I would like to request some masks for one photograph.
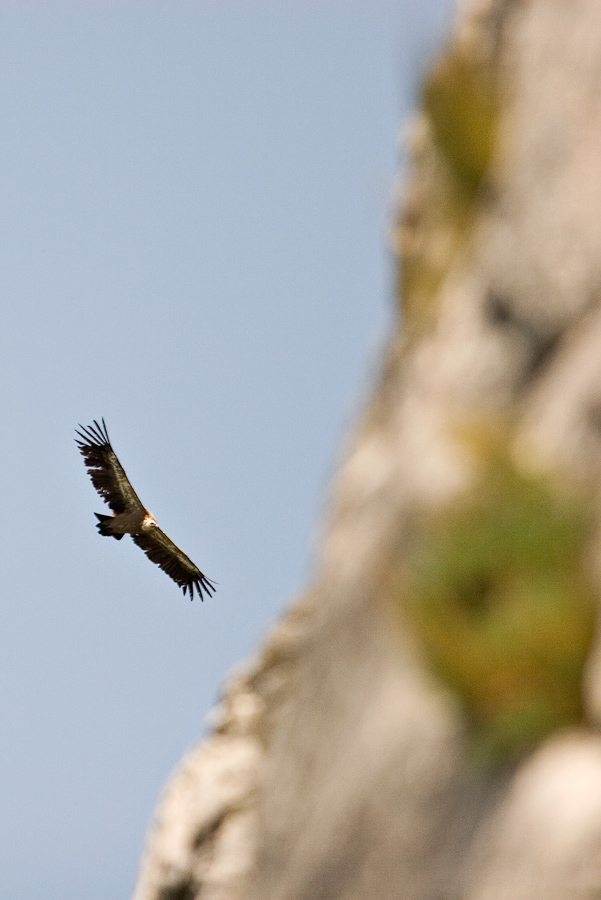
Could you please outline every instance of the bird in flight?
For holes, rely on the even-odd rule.
[[[203,600],[203,591],[210,597],[215,590],[215,586],[188,557],[159,527],[153,516],[143,505],[133,488],[111,445],[105,422],[102,418],[102,428],[95,419],[93,426],[84,427],[80,425],[76,440],[94,487],[113,512],[113,516],[95,513],[98,520],[97,527],[101,535],[121,540],[124,534],[130,534],[133,540],[145,553],[150,560],[157,565],[183,589],[184,596],[187,590],[192,601],[195,587],[198,596]]]

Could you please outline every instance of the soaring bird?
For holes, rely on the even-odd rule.
[[[98,520],[97,527],[101,535],[121,540],[124,534],[130,534],[133,540],[145,553],[150,560],[156,564],[182,588],[184,595],[188,592],[192,601],[195,587],[199,598],[203,600],[203,591],[210,597],[215,590],[215,586],[188,557],[159,527],[153,515],[145,508],[132,486],[111,445],[104,419],[101,427],[95,419],[93,426],[79,426],[76,440],[94,487],[113,512],[112,516],[95,513]]]

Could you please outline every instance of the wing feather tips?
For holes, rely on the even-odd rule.
[[[83,426],[79,423],[78,428],[82,430],[76,432],[81,439],[84,445],[92,445],[97,447],[110,446],[108,435],[105,437],[98,427],[95,420],[94,424],[96,428],[92,426]]]
[[[216,590],[216,585],[207,578],[205,576],[201,576],[201,578],[196,580],[195,583],[198,595],[202,602],[204,599],[202,591],[204,590],[210,599]]]
[[[208,597],[211,598],[216,589],[215,585],[201,573],[200,577],[195,579],[187,585],[190,595],[190,600],[194,600],[194,588],[196,588],[197,596],[200,598],[201,602],[204,601],[203,589]],[[183,589],[185,594],[185,585]]]

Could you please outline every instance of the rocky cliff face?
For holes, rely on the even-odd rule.
[[[601,5],[597,0],[471,0],[463,3],[448,47],[425,81],[421,112],[408,131],[413,163],[393,239],[399,258],[399,314],[378,382],[336,481],[332,506],[313,585],[267,639],[263,652],[232,677],[216,714],[213,735],[184,761],[166,788],[141,868],[135,900],[453,900],[560,900],[601,896],[601,658],[595,631],[601,585],[598,482],[601,456]]]

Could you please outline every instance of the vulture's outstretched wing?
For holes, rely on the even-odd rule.
[[[95,419],[94,425],[86,427],[79,425],[81,431],[76,432],[81,440],[75,440],[83,456],[93,484],[99,494],[115,513],[121,513],[127,510],[139,509],[144,511],[144,507],[128,479],[124,470],[111,446],[104,419],[102,419],[102,428]]]
[[[132,539],[145,553],[150,560],[156,564],[182,588],[184,594],[188,591],[192,600],[195,587],[199,598],[203,600],[203,589],[210,598],[216,589],[214,584],[208,579],[203,574],[182,550],[176,546],[166,534],[156,525],[142,533],[132,534]]]

